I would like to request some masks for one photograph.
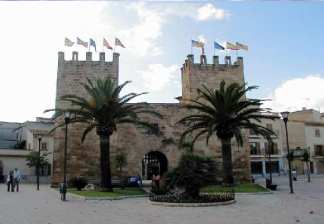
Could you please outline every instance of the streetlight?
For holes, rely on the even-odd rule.
[[[40,169],[39,171],[40,167],[40,160],[41,152],[40,154],[41,148],[41,141],[42,139],[40,135],[38,137],[38,144],[39,148],[38,151],[37,166],[36,171],[37,169],[36,173],[37,177],[36,183],[37,181],[37,190],[39,190],[39,183]]]
[[[293,188],[292,178],[291,167],[291,155],[289,149],[288,132],[287,125],[289,112],[287,111],[283,112],[282,111],[281,115],[283,119],[285,125],[286,135],[287,152],[289,174],[289,178],[290,192],[291,194],[294,193]]]
[[[64,113],[65,129],[65,139],[64,156],[64,165],[63,169],[64,175],[63,185],[62,194],[62,200],[65,201],[66,201],[67,182],[67,140],[68,136],[67,135],[68,129],[68,125],[70,121],[70,111],[69,113],[68,111]]]

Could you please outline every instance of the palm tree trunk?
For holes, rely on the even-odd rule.
[[[223,166],[223,184],[232,186],[234,184],[233,169],[232,160],[231,143],[231,139],[221,139],[222,148]]]
[[[100,159],[101,179],[101,187],[103,191],[113,191],[112,186],[111,177],[111,173],[110,154],[110,135],[108,135],[102,134],[104,135],[100,135]]]

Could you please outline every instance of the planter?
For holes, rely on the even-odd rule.
[[[211,206],[224,205],[231,204],[235,202],[235,193],[233,192],[221,192],[223,193],[211,194],[200,194],[199,197],[195,198],[191,198],[187,197],[182,194],[177,194],[155,195],[150,195],[150,200],[152,204],[157,205],[176,207],[200,207]]]
[[[156,205],[168,207],[207,207],[214,206],[227,205],[232,204],[236,202],[235,200],[232,200],[228,201],[220,202],[202,203],[177,203],[159,202],[151,201],[149,202],[153,205]]]

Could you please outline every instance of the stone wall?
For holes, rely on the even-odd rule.
[[[182,153],[178,148],[179,138],[185,127],[177,123],[187,112],[181,107],[182,103],[166,104],[156,104],[149,104],[153,109],[159,112],[163,115],[163,119],[154,118],[150,116],[142,117],[152,123],[158,124],[161,134],[157,136],[151,134],[147,134],[145,130],[129,125],[124,125],[118,126],[118,130],[111,138],[111,161],[114,161],[114,156],[123,151],[127,156],[127,162],[128,164],[124,171],[128,175],[142,174],[142,161],[146,153],[153,151],[158,151],[163,153],[167,157],[169,169],[176,166]],[[85,82],[87,78],[110,77],[118,81],[118,55],[114,54],[113,62],[106,62],[104,61],[94,62],[90,60],[86,61],[65,61],[63,53],[59,53],[59,65],[58,70],[56,107],[63,108],[69,106],[58,100],[62,95],[69,94],[76,94],[85,98],[85,92],[82,88],[81,83]],[[90,133],[82,144],[81,137],[85,126],[81,124],[70,124],[68,134],[68,160],[67,164],[68,178],[76,176],[85,176],[94,178],[98,178],[99,174],[99,140],[94,131]],[[190,64],[187,60],[187,67],[182,68],[183,91],[183,95],[188,98],[194,96],[195,88],[205,83],[208,86],[217,86],[223,79],[230,82],[244,83],[243,70],[243,65],[236,63],[232,65],[217,65],[217,68],[206,64],[204,68],[200,68],[200,65]],[[242,179],[246,180],[250,178],[250,168],[248,138],[248,133],[244,131],[244,145],[240,148],[233,140],[232,144],[234,167],[234,172],[238,179]],[[57,186],[63,179],[64,127],[58,129],[55,133],[53,172],[52,184]],[[195,153],[211,156],[220,161],[221,161],[221,146],[219,141],[214,136],[207,147],[204,137],[200,137],[195,145]],[[114,164],[112,164],[113,175],[117,175]],[[63,122],[63,118],[58,118],[56,124]],[[167,145],[164,139],[172,139]]]
[[[194,63],[194,55],[188,55],[186,60],[181,69],[182,81],[182,99],[185,100],[195,99],[197,96],[197,89],[202,87],[203,84],[209,88],[218,88],[223,79],[228,84],[235,82],[241,84],[245,84],[244,78],[243,58],[238,57],[237,61],[232,64],[231,61],[231,57],[227,56],[225,58],[225,64],[219,64],[218,56],[214,56],[213,60],[213,64],[203,64],[203,60],[201,63]]]
[[[56,94],[56,108],[64,109],[71,106],[66,102],[59,100],[64,95],[71,94],[83,97],[87,97],[86,92],[82,86],[82,84],[87,82],[87,79],[94,80],[98,78],[103,78],[108,77],[114,80],[118,83],[119,71],[119,53],[113,53],[113,61],[105,61],[105,53],[100,53],[100,61],[92,61],[92,56],[91,52],[86,52],[86,61],[78,61],[78,52],[73,52],[72,60],[65,60],[63,52],[58,52],[58,59],[57,85]],[[90,133],[85,141],[81,144],[81,136],[85,126],[81,124],[70,124],[68,134],[68,163],[67,161],[68,178],[80,175],[85,175],[90,176],[98,173],[98,165],[99,147],[98,138],[94,133]],[[54,134],[53,174],[52,183],[54,186],[63,181],[63,167],[65,132],[64,127],[56,130]],[[57,125],[63,122],[62,117],[59,117],[55,123]]]

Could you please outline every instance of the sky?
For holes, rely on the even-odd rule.
[[[2,45],[0,49],[0,100],[1,104],[0,121],[23,122],[40,116],[49,117],[42,111],[54,107],[55,99],[58,51],[65,51],[65,59],[71,59],[72,50],[79,51],[79,59],[84,59],[87,49],[80,46],[64,47],[65,36],[73,41],[78,37],[85,41],[92,37],[97,43],[97,51],[103,51],[102,38],[105,37],[112,46],[115,36],[120,39],[126,48],[117,47],[116,51],[120,53],[120,82],[131,80],[126,90],[138,92],[148,91],[150,93],[139,99],[151,102],[177,102],[174,98],[181,95],[181,83],[180,68],[186,57],[191,51],[191,39],[205,41],[207,61],[211,62],[213,53],[212,44],[215,39],[220,43],[237,41],[249,45],[249,51],[237,53],[244,58],[245,81],[250,85],[258,85],[259,89],[249,93],[248,97],[270,99],[265,106],[270,107],[275,111],[298,110],[304,107],[324,111],[324,29],[324,2],[308,1],[267,1],[263,2],[249,1],[163,1],[83,2],[38,2],[0,2],[0,24],[1,30],[0,41]],[[227,54],[221,50],[215,53],[222,58]],[[200,49],[192,49],[197,59],[200,53]],[[110,61],[112,52],[105,49]],[[226,52],[233,57],[237,57],[234,52]],[[93,57],[98,60],[98,52]]]

